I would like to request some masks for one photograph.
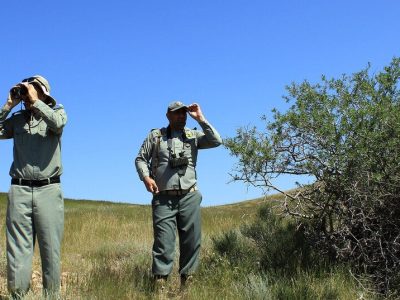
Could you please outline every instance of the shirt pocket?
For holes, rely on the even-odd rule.
[[[186,157],[188,157],[189,161],[194,165],[196,164],[197,156],[197,142],[195,138],[189,138],[191,139],[186,139],[183,144],[183,149]]]
[[[166,139],[165,141],[162,137],[160,140],[160,143],[158,149],[158,153],[155,155],[158,155],[159,160],[159,164],[161,162],[166,162],[169,160],[169,156],[170,152],[168,149],[168,144]]]
[[[39,123],[38,128],[38,134],[42,136],[47,136],[48,132],[48,127],[46,123],[42,121],[42,122]]]
[[[25,124],[25,125],[14,128],[14,137],[13,135],[15,145],[18,146],[23,146],[26,141],[27,137],[29,133],[29,128],[28,124]]]

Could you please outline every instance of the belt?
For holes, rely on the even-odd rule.
[[[198,187],[194,186],[189,189],[171,190],[164,190],[159,192],[160,195],[166,195],[177,196],[184,195],[190,192],[196,191]]]
[[[11,180],[11,184],[14,185],[26,186],[33,187],[41,187],[47,185],[56,183],[60,183],[60,178],[58,175],[57,177],[53,177],[41,180],[31,180],[19,178],[12,178]]]

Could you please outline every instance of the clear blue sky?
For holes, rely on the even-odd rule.
[[[206,117],[218,130],[223,137],[233,136],[237,128],[244,125],[261,125],[260,116],[270,112],[273,106],[285,111],[285,103],[282,99],[285,85],[306,79],[317,83],[322,73],[330,77],[358,71],[371,62],[373,71],[379,71],[400,51],[400,1],[347,0],[329,1],[234,1],[140,1],[128,0],[102,1],[84,0],[56,1],[44,0],[40,1],[3,1],[0,12],[0,90],[3,96],[1,106],[5,102],[9,88],[22,79],[33,74],[41,74],[50,81],[53,96],[65,106],[69,119],[63,135],[63,152],[64,174],[62,179],[65,198],[88,199],[148,204],[151,198],[138,178],[133,161],[143,140],[151,128],[158,128],[168,124],[165,115],[167,104],[176,98],[188,104],[195,101],[200,104]],[[199,156],[198,177],[203,196],[203,205],[217,205],[260,197],[261,192],[238,183],[228,183],[235,161],[224,147],[202,151]],[[8,173],[12,158],[12,141],[0,141],[0,191],[8,191],[10,181]],[[295,178],[285,178],[277,182],[283,189],[293,187]],[[189,120],[188,127],[198,126],[193,120]]]

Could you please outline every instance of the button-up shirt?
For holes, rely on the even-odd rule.
[[[220,135],[207,121],[199,122],[203,131],[194,130],[187,128],[181,131],[171,131],[171,150],[168,149],[168,138],[166,134],[166,128],[152,130],[143,143],[135,160],[136,169],[142,181],[146,176],[152,176],[156,182],[157,186],[160,191],[167,190],[177,190],[181,189],[185,190],[190,188],[196,184],[197,177],[195,168],[197,161],[198,149],[205,149],[219,146],[222,142]],[[169,164],[171,154],[175,154],[177,158],[181,152],[188,160],[188,164],[184,169],[184,174],[179,174],[179,168],[172,168]],[[158,165],[154,166],[155,162]]]
[[[10,111],[4,109],[0,109],[0,139],[6,139],[13,138],[14,142],[13,153],[13,162],[10,169],[10,176],[13,178],[20,178],[34,180],[39,180],[62,175],[61,150],[61,137],[63,129],[67,121],[67,117],[63,107],[52,108],[38,99],[32,106],[30,110],[22,110],[13,114],[12,116],[6,119]]]

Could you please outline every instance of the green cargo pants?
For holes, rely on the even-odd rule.
[[[196,191],[180,196],[160,195],[154,195],[152,203],[154,236],[152,273],[155,275],[167,276],[172,272],[175,250],[176,230],[178,229],[180,253],[179,264],[179,273],[182,275],[188,275],[193,273],[198,265],[201,240],[201,224],[200,205],[202,198],[200,191]]]
[[[15,185],[11,185],[8,197],[7,219],[6,223],[7,229],[7,271],[8,287],[11,293],[22,295],[27,292],[30,286],[33,253],[35,241],[37,235],[42,265],[43,283],[44,293],[53,293],[58,291],[60,286],[60,250],[64,224],[64,206],[63,197],[60,184],[52,184],[41,187],[32,187]]]

